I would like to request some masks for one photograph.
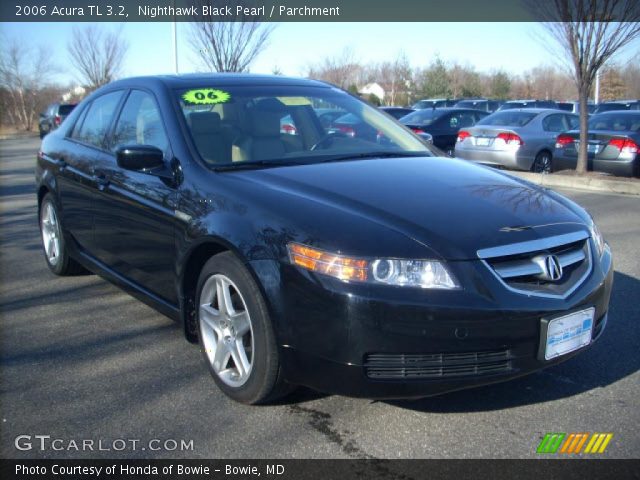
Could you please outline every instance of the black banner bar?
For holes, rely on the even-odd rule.
[[[251,19],[270,22],[438,22],[446,21],[467,22],[526,22],[546,20],[544,12],[549,10],[541,7],[552,0],[396,0],[392,1],[386,0],[58,0],[54,2],[41,0],[3,0],[0,4],[0,22],[159,22],[176,21],[180,22],[203,21],[229,22]],[[618,14],[614,13],[610,20],[615,21]]]
[[[607,479],[625,480],[630,479],[640,479],[640,460],[552,459],[526,460],[295,460],[56,460],[13,460],[0,460],[0,478],[7,479],[77,480],[144,479],[172,480],[179,479],[229,479],[326,480],[333,479],[348,480],[352,479],[367,480],[413,480],[426,479],[433,480],[453,478],[463,480],[479,478],[488,480],[497,479],[540,480],[560,479],[564,480]]]

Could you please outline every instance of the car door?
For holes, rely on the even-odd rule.
[[[105,155],[104,141],[114,113],[122,97],[122,90],[100,96],[85,106],[55,159],[58,163],[57,189],[61,206],[62,223],[76,245],[83,252],[91,256],[94,248],[93,241],[93,206],[98,185],[95,178],[94,166]]]
[[[547,115],[542,121],[542,126],[543,132],[538,150],[545,148],[552,152],[555,146],[555,142],[558,135],[563,132],[569,130],[569,125],[567,121],[567,114],[562,113],[561,113]]]
[[[118,274],[171,303],[177,303],[174,268],[175,251],[173,218],[175,209],[176,191],[174,183],[169,179],[138,171],[125,170],[117,165],[116,153],[119,148],[132,145],[152,145],[164,151],[166,161],[172,158],[170,144],[155,97],[148,91],[134,89],[129,92],[114,126],[109,144],[110,152],[96,167],[96,175],[103,179],[105,186],[100,192],[95,206],[94,233],[98,258]]]

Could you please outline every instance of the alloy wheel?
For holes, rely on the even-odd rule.
[[[536,158],[533,165],[532,169],[534,173],[551,173],[551,155],[547,153],[540,153]]]
[[[61,258],[60,225],[54,207],[51,202],[45,202],[42,208],[41,217],[41,228],[43,243],[47,260],[52,266],[56,266],[60,262]]]
[[[251,318],[244,299],[241,293],[234,283],[226,276],[221,274],[216,274],[209,277],[203,285],[200,297],[199,316],[201,327],[203,346],[208,360],[217,376],[226,384],[232,387],[239,387],[245,384],[251,373],[253,366],[254,339]]]

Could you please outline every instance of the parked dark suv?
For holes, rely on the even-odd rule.
[[[305,385],[322,391],[377,398],[419,397],[510,379],[561,362],[591,345],[605,329],[613,276],[611,252],[587,211],[562,196],[496,170],[455,159],[434,157],[431,147],[386,114],[347,93],[323,82],[274,76],[221,74],[131,78],[99,88],[80,104],[59,129],[44,138],[36,167],[38,209],[46,263],[56,275],[70,274],[84,268],[96,272],[183,325],[187,339],[199,343],[205,363],[218,387],[233,399],[247,403],[265,402],[285,393],[291,385]],[[349,112],[378,132],[372,139],[324,129],[315,110],[319,106]],[[281,133],[281,120],[289,115],[297,134]]]
[[[67,116],[72,112],[76,105],[74,104],[64,104],[54,103],[49,105],[45,111],[39,115],[39,133],[41,140],[46,135],[59,127]]]
[[[491,100],[480,98],[475,99],[465,99],[458,102],[455,105],[456,108],[464,108],[469,109],[480,110],[491,113],[497,110],[504,102],[499,100]]]
[[[548,100],[511,100],[503,103],[497,110],[498,111],[513,109],[537,108],[546,109],[559,109],[558,103],[554,101]]]

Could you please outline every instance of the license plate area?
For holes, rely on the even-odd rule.
[[[591,343],[594,320],[595,308],[592,307],[587,309],[582,310],[558,317],[554,318],[541,320],[541,338],[538,356],[541,360],[551,360],[579,349]]]
[[[476,145],[479,146],[489,146],[490,142],[491,139],[488,137],[476,137]]]

